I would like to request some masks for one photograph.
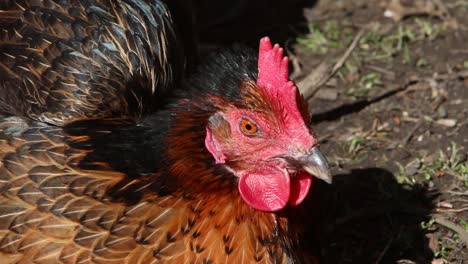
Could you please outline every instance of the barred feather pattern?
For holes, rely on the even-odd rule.
[[[170,90],[174,83],[183,72],[184,60],[182,45],[177,39],[173,21],[168,9],[162,1],[152,0],[93,0],[77,1],[41,0],[37,1],[19,0],[0,1],[0,112],[27,117],[50,124],[61,125],[78,119],[111,117],[138,118],[155,104],[152,100]]]
[[[294,263],[297,259],[294,252],[290,252],[295,236],[291,235],[285,218],[278,215],[257,211],[245,205],[238,194],[225,192],[219,195],[187,195],[181,191],[162,196],[149,191],[136,203],[130,205],[123,202],[115,202],[106,194],[110,189],[127,176],[122,173],[113,171],[104,164],[96,164],[101,169],[84,171],[76,166],[86,154],[86,150],[74,149],[65,143],[67,137],[62,128],[16,117],[0,118],[0,263],[207,263]],[[223,182],[216,180],[211,184],[219,184],[218,189],[224,189]],[[76,136],[73,141],[87,140]],[[129,188],[131,182],[121,188]]]

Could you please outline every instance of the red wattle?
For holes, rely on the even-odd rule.
[[[264,168],[256,172],[242,175],[239,180],[238,188],[243,199],[247,204],[256,209],[271,212],[280,210],[286,206],[290,197],[290,179],[287,172],[276,168]]]
[[[291,190],[289,199],[288,203],[293,206],[295,206],[299,204],[304,200],[308,193],[310,189],[312,181],[312,176],[306,172],[302,171],[296,177],[292,178],[291,179]]]
[[[248,205],[258,210],[272,212],[282,210],[288,203],[292,206],[295,206],[301,203],[305,198],[310,189],[312,182],[312,176],[305,172],[299,172],[299,174],[291,178],[287,171],[277,168],[262,168],[255,172],[254,172],[240,176],[238,187],[242,198]]]

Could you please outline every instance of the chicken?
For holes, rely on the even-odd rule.
[[[0,263],[299,263],[302,259],[299,248],[298,229],[291,221],[291,213],[305,198],[312,184],[312,175],[330,182],[331,177],[326,160],[318,149],[316,138],[310,129],[307,105],[292,82],[288,80],[288,61],[279,45],[272,46],[268,37],[260,41],[259,54],[242,46],[211,56],[174,96],[166,98],[158,110],[143,117],[141,121],[119,118],[80,120],[61,127],[18,116],[3,117],[0,122]]]
[[[138,119],[158,105],[155,101],[174,87],[183,74],[185,66],[190,59],[190,49],[193,39],[190,29],[191,19],[184,20],[182,16],[175,22],[171,12],[163,1],[139,0],[124,0],[50,1],[8,0],[0,2],[0,112],[21,116],[56,125],[63,125],[69,122],[86,118],[121,118]],[[170,1],[173,9],[184,10],[176,7],[180,1]]]

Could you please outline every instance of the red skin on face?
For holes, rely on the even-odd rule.
[[[312,176],[304,171],[298,171],[290,165],[285,157],[293,158],[305,154],[318,142],[306,124],[299,108],[297,98],[298,91],[294,84],[288,78],[288,60],[283,55],[283,51],[278,45],[272,46],[268,37],[260,41],[257,85],[262,91],[262,99],[272,106],[267,114],[265,112],[231,107],[218,114],[224,122],[224,128],[228,127],[229,135],[217,136],[216,128],[207,127],[207,132],[205,143],[207,150],[211,153],[218,164],[226,164],[239,179],[238,187],[241,195],[245,202],[254,208],[265,211],[279,211],[288,204],[295,206],[302,202],[309,191],[312,181]],[[245,134],[240,127],[241,120],[247,120],[257,126],[257,131],[253,134]]]

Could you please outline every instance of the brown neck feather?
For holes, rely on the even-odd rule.
[[[192,102],[188,111],[183,111],[176,113],[173,127],[168,136],[167,145],[167,156],[169,160],[169,175],[176,178],[177,186],[174,194],[190,204],[192,211],[197,211],[199,219],[210,219],[211,227],[221,231],[227,252],[238,242],[228,240],[238,234],[245,236],[243,240],[251,240],[245,243],[254,243],[248,248],[255,249],[257,255],[266,257],[268,252],[277,254],[276,260],[293,257],[297,244],[295,229],[291,227],[285,213],[269,213],[253,209],[242,200],[237,187],[237,177],[221,165],[215,164],[215,160],[206,149],[204,143],[206,127],[209,117],[218,110],[213,107],[198,105],[194,107]],[[185,106],[180,109],[187,109]]]

